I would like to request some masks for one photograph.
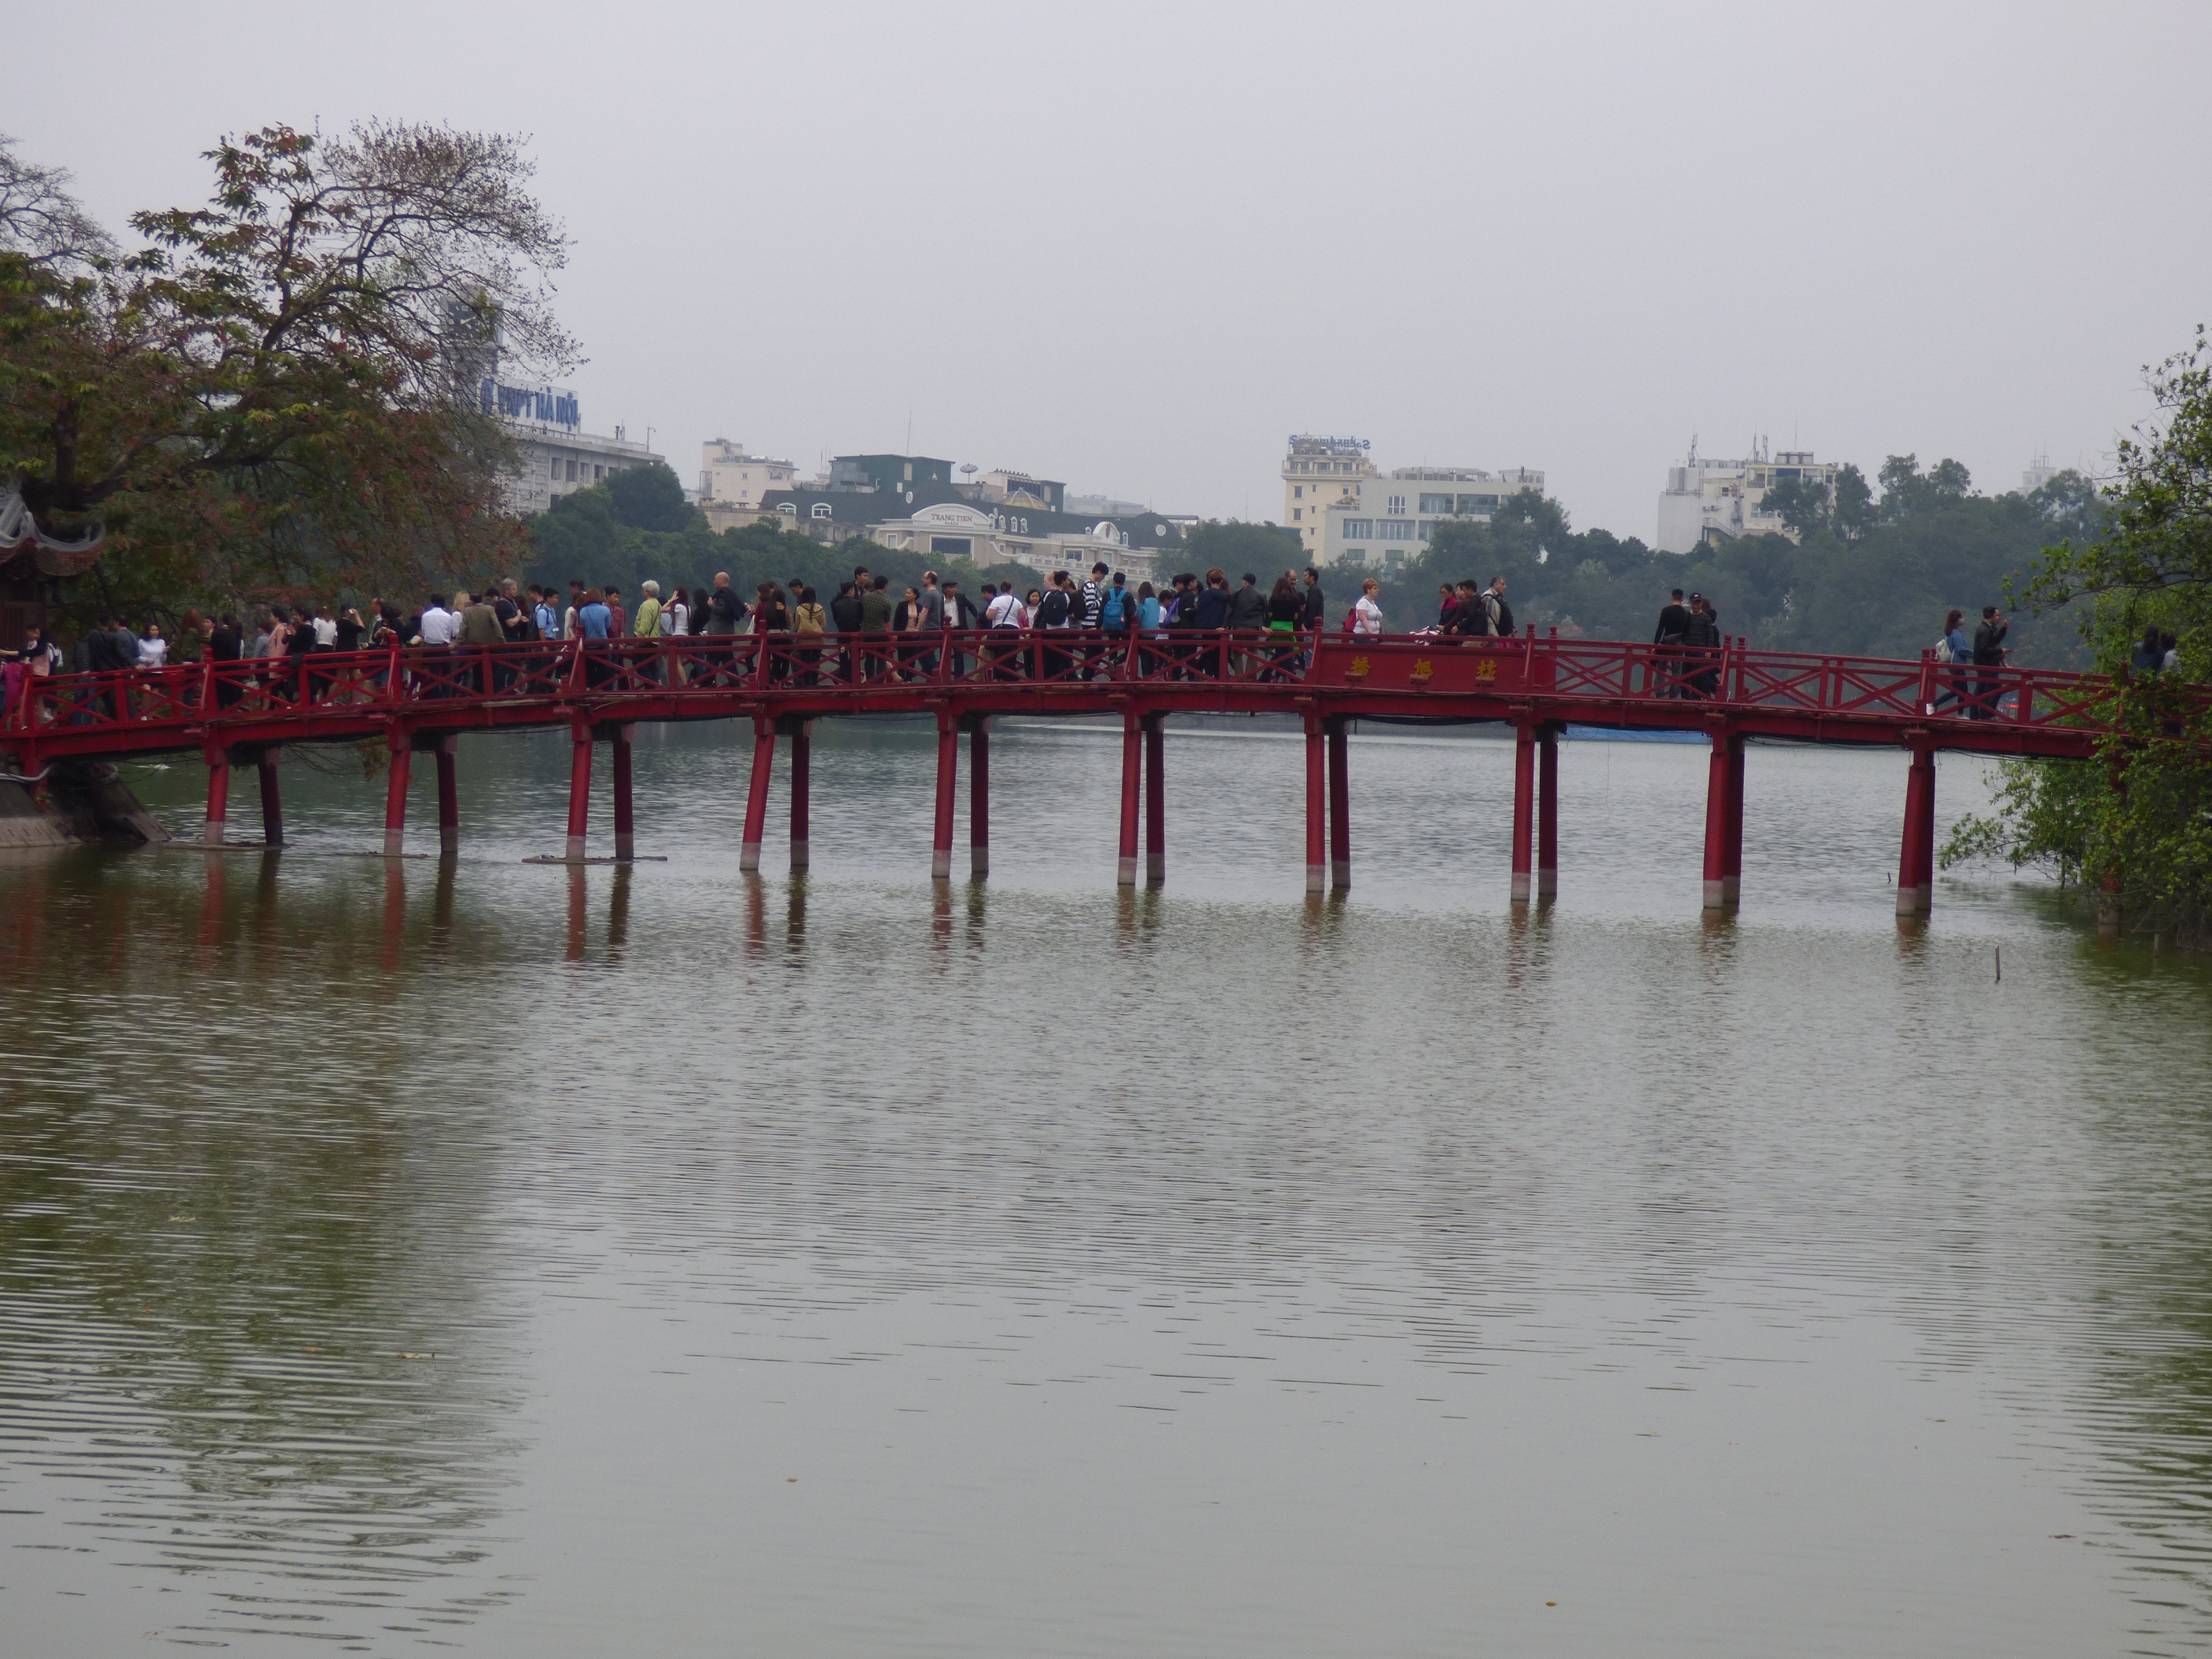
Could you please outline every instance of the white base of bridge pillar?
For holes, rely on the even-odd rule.
[[[1932,888],[1929,886],[1900,887],[1897,890],[1896,913],[1899,915],[1918,915],[1932,913]]]
[[[1556,896],[1558,883],[1558,872],[1556,868],[1540,868],[1536,873],[1536,895],[1539,899],[1550,899]]]
[[[1525,903],[1531,898],[1531,877],[1527,872],[1515,872],[1510,878],[1510,902]]]
[[[1707,878],[1703,882],[1703,908],[1717,909],[1727,908],[1729,902],[1726,893],[1727,884],[1724,879]]]

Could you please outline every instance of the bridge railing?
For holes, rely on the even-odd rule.
[[[1307,684],[1370,692],[1537,696],[1643,705],[1686,701],[1795,714],[1909,720],[1981,718],[2032,726],[2106,726],[2115,688],[2102,677],[2045,670],[1750,650],[1738,639],[1711,647],[1667,647],[1552,637],[1292,635],[1171,629],[1105,634],[1077,630],[972,630],[839,635],[744,635],[405,648],[188,665],[108,673],[23,678],[0,726],[15,736],[66,735],[82,748],[104,733],[199,726],[213,718],[283,724],[337,707],[451,709],[454,705],[651,696],[672,702],[780,690],[880,691],[927,685],[1055,687]]]

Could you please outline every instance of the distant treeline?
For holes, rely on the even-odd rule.
[[[1835,489],[1785,484],[1766,498],[1801,538],[1765,533],[1670,555],[1601,530],[1575,532],[1559,503],[1527,490],[1508,500],[1488,523],[1454,520],[1440,526],[1425,556],[1386,575],[1382,605],[1394,630],[1435,621],[1441,583],[1504,575],[1518,620],[1589,637],[1648,640],[1670,588],[1704,592],[1717,609],[1723,630],[1764,648],[1910,658],[1936,641],[1948,608],[1975,617],[1989,603],[2012,611],[2007,584],[2029,576],[2046,544],[2094,538],[2102,514],[2092,484],[2067,472],[2033,494],[1976,495],[1966,467],[1948,459],[1923,472],[1911,455],[1890,458],[1880,471],[1878,497],[1856,467],[1844,467]],[[2015,617],[2009,643],[2016,663],[2087,665],[2086,650],[2070,614]],[[1328,585],[1350,603],[1352,575],[1347,571]]]

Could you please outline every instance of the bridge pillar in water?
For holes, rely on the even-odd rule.
[[[1926,915],[1931,911],[1934,863],[1934,831],[1936,782],[1933,748],[1916,745],[1909,775],[1897,887],[1896,911],[1900,915]]]
[[[791,780],[790,787],[790,869],[794,872],[803,872],[810,867],[809,821],[811,808],[811,739],[813,720],[787,716],[780,722],[790,738]]]
[[[259,751],[256,758],[265,845],[273,848],[283,845],[282,801],[278,770],[283,757],[281,746],[270,746]]]
[[[1541,901],[1555,898],[1558,883],[1558,741],[1561,727],[1555,722],[1547,722],[1540,730],[1537,741],[1537,769],[1538,772],[1535,875],[1535,896]]]
[[[1743,744],[1741,736],[1717,729],[1711,733],[1702,904],[1708,909],[1733,908],[1740,902]]]
[[[1535,724],[1524,720],[1516,722],[1515,784],[1511,839],[1511,902],[1523,905],[1532,899],[1532,838],[1535,810],[1537,745]]]
[[[1338,715],[1327,720],[1328,780],[1328,816],[1330,847],[1330,881],[1333,890],[1347,890],[1351,878],[1351,849],[1349,813],[1348,720]]]
[[[1305,891],[1310,895],[1324,892],[1328,871],[1325,826],[1326,797],[1326,739],[1322,718],[1310,712],[1304,715],[1305,757]]]
[[[635,859],[632,764],[634,724],[616,722],[605,730],[611,746],[614,828],[617,860],[627,862]]]
[[[1723,878],[1724,903],[1732,908],[1740,905],[1743,844],[1743,815],[1746,755],[1745,738],[1740,734],[1729,737],[1729,793],[1724,822],[1726,838]]]
[[[741,845],[740,870],[756,872],[759,867],[777,725],[769,715],[755,715],[756,741]]]
[[[210,846],[222,846],[226,839],[227,805],[230,777],[230,757],[228,750],[219,748],[209,748],[204,756],[208,769],[207,799],[204,830],[204,842]]]
[[[1165,823],[1164,732],[1164,714],[1154,714],[1144,717],[1145,765],[1145,846],[1146,884],[1164,884],[1165,878]]]
[[[986,715],[963,717],[969,738],[970,788],[970,878],[981,878],[988,872],[989,750],[989,717]]]
[[[1144,754],[1143,717],[1133,710],[1124,709],[1117,867],[1117,885],[1133,886],[1137,880],[1140,790]]]
[[[413,749],[411,735],[396,731],[388,737],[387,792],[382,853],[388,858],[397,858],[404,853],[405,817]]]
[[[592,762],[593,732],[589,725],[577,725],[572,728],[572,760],[568,827],[565,857],[571,862],[580,862],[586,855],[590,782]]]
[[[958,743],[958,717],[941,708],[937,714],[937,763],[931,875],[933,880],[950,880],[955,823]]]

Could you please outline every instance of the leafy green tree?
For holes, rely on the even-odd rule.
[[[1218,567],[1236,580],[1248,570],[1258,577],[1264,586],[1285,569],[1301,570],[1308,562],[1297,532],[1272,524],[1231,520],[1205,520],[1191,529],[1187,540],[1188,563],[1194,572]]]
[[[2094,895],[2109,921],[2147,930],[2173,929],[2185,943],[2212,946],[2212,711],[2205,690],[2212,674],[2212,356],[2202,326],[2191,347],[2145,370],[2160,413],[2122,443],[2102,519],[2086,520],[2087,533],[2057,540],[2045,550],[2026,592],[2030,605],[2044,612],[2072,606],[2100,666],[2122,683],[2107,711],[2115,728],[2094,761],[2010,763],[1996,811],[1963,824],[1945,849],[1946,860],[1994,853],[2018,865],[2041,864]],[[2081,481],[2059,479],[2035,495],[2055,524],[2080,527]],[[2170,641],[2179,665],[2160,666]]]
[[[680,480],[665,462],[657,459],[615,472],[605,485],[615,517],[623,524],[641,530],[668,532],[686,530],[696,522],[703,523],[703,514],[686,500]]]
[[[574,355],[550,313],[544,277],[563,262],[565,238],[525,189],[531,170],[515,139],[418,125],[366,123],[334,139],[271,125],[209,151],[216,185],[207,206],[134,215],[144,247],[125,258],[85,231],[49,171],[35,215],[0,192],[0,465],[43,523],[59,530],[102,521],[110,538],[94,579],[102,603],[160,613],[190,599],[419,586],[433,573],[504,563],[518,533],[497,505],[513,447],[476,405],[474,388],[495,333],[510,358],[556,368]]]

